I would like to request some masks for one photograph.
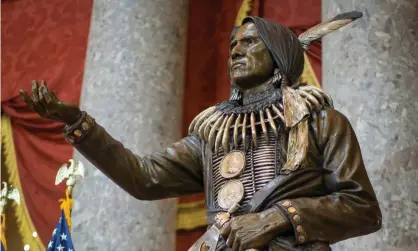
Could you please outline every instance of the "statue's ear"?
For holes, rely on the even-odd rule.
[[[275,68],[272,80],[273,85],[277,88],[280,88],[284,79],[283,75],[279,70],[278,68]]]
[[[243,103],[243,99],[242,101],[243,97],[242,93],[233,83],[231,86],[231,92],[229,100],[232,101],[236,101],[240,104],[242,105]]]

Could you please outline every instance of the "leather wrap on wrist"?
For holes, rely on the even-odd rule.
[[[66,125],[64,129],[63,134],[68,143],[75,145],[79,144],[89,133],[94,125],[95,125],[95,120],[85,112],[83,111],[78,121],[72,125]]]

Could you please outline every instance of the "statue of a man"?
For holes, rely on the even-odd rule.
[[[29,106],[43,117],[64,122],[66,126],[64,133],[66,140],[113,181],[134,197],[141,200],[154,200],[196,193],[205,192],[209,224],[217,227],[222,238],[216,239],[217,250],[331,250],[328,245],[350,238],[375,232],[381,228],[381,212],[363,162],[359,145],[352,127],[346,117],[333,108],[331,98],[321,89],[299,83],[304,65],[304,51],[311,40],[330,26],[312,31],[303,38],[297,37],[287,27],[256,17],[247,17],[232,33],[230,42],[229,71],[232,90],[230,99],[207,109],[198,115],[190,125],[189,135],[163,150],[141,158],[134,154],[111,136],[85,112],[80,111],[78,107],[62,102],[42,83],[33,82],[32,97],[21,91],[22,97]],[[340,26],[351,18],[345,14],[331,21]],[[192,250],[206,250],[199,247]]]

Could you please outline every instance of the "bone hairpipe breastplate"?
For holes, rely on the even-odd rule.
[[[268,138],[262,137],[257,137],[257,147],[255,147],[251,140],[246,150],[242,144],[240,148],[225,153],[221,147],[219,155],[215,154],[212,156],[213,192],[214,190],[212,201],[215,201],[215,210],[226,210],[230,203],[235,203],[234,198],[224,198],[229,196],[233,197],[235,193],[240,193],[240,191],[229,191],[230,194],[222,194],[222,190],[227,188],[228,184],[234,183],[238,183],[242,184],[243,190],[242,198],[237,198],[241,207],[247,204],[254,194],[263,187],[276,176],[283,161],[280,147],[282,132],[278,139],[269,127],[267,134]],[[230,176],[227,169],[232,169]],[[232,176],[234,172],[238,172],[236,176]],[[243,156],[246,161],[241,161]],[[241,214],[241,209],[236,212]],[[226,204],[223,208],[223,204]],[[238,194],[237,196],[242,196]],[[226,202],[222,200],[227,200]]]

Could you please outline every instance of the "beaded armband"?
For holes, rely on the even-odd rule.
[[[295,234],[296,240],[296,244],[300,245],[305,243],[307,239],[307,234],[303,226],[303,219],[300,215],[300,211],[299,210],[291,201],[287,200],[283,202],[281,202],[277,207],[282,209],[282,212],[285,212],[290,220],[290,222],[293,226],[293,227]]]
[[[65,126],[63,134],[68,143],[74,145],[78,144],[83,140],[85,136],[87,136],[91,129],[95,124],[95,120],[85,112],[83,111],[81,116],[79,120],[75,123],[73,125],[69,125]]]

